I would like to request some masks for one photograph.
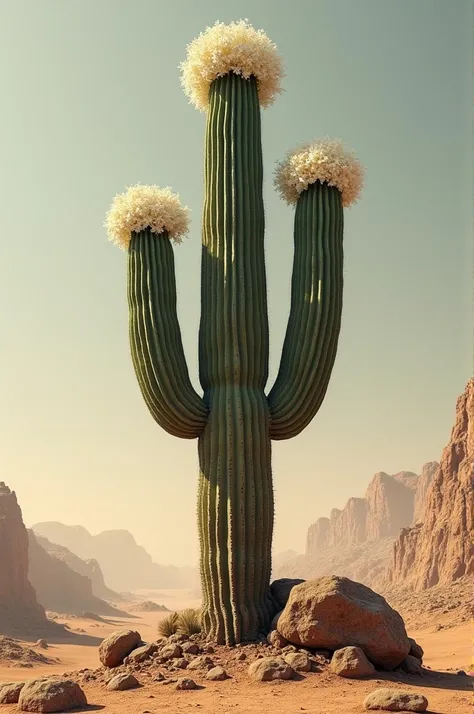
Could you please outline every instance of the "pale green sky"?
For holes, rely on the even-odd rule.
[[[472,371],[471,255],[472,217],[471,51],[472,3],[464,0],[302,0],[298,2],[202,0],[0,0],[1,129],[0,294],[0,477],[18,492],[26,523],[54,519],[91,529],[126,528],[161,562],[193,564],[197,556],[195,513],[197,478],[196,442],[174,440],[153,423],[140,395],[129,356],[124,254],[107,242],[101,222],[113,196],[134,182],[171,185],[192,210],[191,238],[176,250],[179,311],[190,372],[197,387],[197,331],[199,318],[200,226],[204,117],[189,105],[180,87],[178,65],[185,55],[185,45],[209,24],[246,17],[276,42],[286,64],[285,92],[263,116],[267,235],[266,240],[271,330],[271,382],[276,374],[288,312],[292,254],[292,212],[272,190],[272,166],[289,148],[317,136],[338,136],[357,152],[368,172],[361,202],[346,212],[345,306],[338,357],[325,403],[311,425],[297,439],[273,444],[276,503],[275,549],[303,549],[307,525],[353,495],[361,495],[376,471],[419,470],[424,461],[438,459],[451,431],[456,399]]]

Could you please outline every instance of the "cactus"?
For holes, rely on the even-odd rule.
[[[217,642],[231,644],[252,640],[267,631],[274,612],[269,590],[274,509],[271,467],[271,439],[287,439],[300,433],[314,417],[324,399],[335,358],[341,320],[343,277],[343,207],[356,200],[362,181],[361,167],[339,142],[319,141],[292,152],[277,168],[275,182],[286,201],[296,203],[290,315],[278,375],[268,395],[264,394],[268,375],[269,344],[264,244],[263,172],[260,107],[269,105],[280,90],[281,65],[273,43],[244,22],[211,27],[188,47],[188,60],[183,66],[184,89],[198,108],[207,110],[205,145],[205,195],[202,226],[201,319],[199,333],[199,376],[204,396],[199,396],[190,383],[177,317],[173,251],[169,239],[179,240],[188,227],[186,211],[169,189],[136,186],[116,198],[106,220],[110,236],[128,250],[128,289],[132,359],[143,396],[153,417],[168,433],[184,438],[197,438],[200,468],[198,504],[201,579],[203,594],[202,623],[205,633]]]

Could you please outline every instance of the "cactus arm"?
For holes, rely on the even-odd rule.
[[[294,230],[294,260],[292,281],[290,314],[277,378],[268,396],[271,419],[271,437],[276,440],[288,439],[300,433],[310,422],[318,411],[324,399],[335,360],[341,323],[343,279],[343,215],[341,195],[338,189],[317,181],[300,194],[296,208]]]
[[[207,409],[201,397],[196,393],[191,384],[186,363],[176,309],[176,290],[173,249],[166,233],[156,235],[148,229],[132,235],[128,256],[129,336],[133,363],[142,393],[149,410],[157,423],[170,434],[183,438],[197,438],[203,432],[207,419]]]

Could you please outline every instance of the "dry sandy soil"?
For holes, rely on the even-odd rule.
[[[175,714],[196,709],[207,714],[219,713],[258,714],[269,711],[273,714],[351,714],[362,713],[362,701],[368,693],[383,685],[421,693],[428,697],[430,713],[439,714],[473,714],[473,678],[455,674],[456,669],[468,670],[472,652],[472,624],[466,623],[442,629],[423,623],[423,629],[415,629],[413,621],[409,632],[425,649],[424,665],[431,668],[432,672],[420,677],[395,673],[379,674],[377,680],[355,681],[339,678],[326,672],[305,674],[300,681],[261,683],[251,682],[247,675],[248,662],[240,662],[236,666],[234,655],[224,648],[217,648],[213,660],[227,668],[232,678],[223,682],[204,682],[201,676],[192,675],[198,683],[206,684],[203,688],[193,691],[176,691],[173,684],[167,685],[146,681],[140,689],[121,692],[108,692],[102,683],[85,683],[83,686],[90,704],[89,711],[105,710],[105,714]],[[50,642],[48,650],[40,652],[60,661],[47,665],[36,665],[32,668],[12,667],[5,662],[0,662],[0,681],[20,681],[46,675],[60,674],[86,668],[94,669],[100,666],[98,655],[98,642],[114,630],[129,627],[140,632],[144,641],[155,640],[157,623],[164,613],[143,613],[131,620],[118,619],[101,622],[63,617],[57,621],[67,623],[72,632],[79,632],[80,644]],[[160,591],[143,593],[143,597],[165,605],[170,609],[179,609],[197,604],[194,593]],[[16,705],[5,705],[0,708],[6,714],[17,710]]]

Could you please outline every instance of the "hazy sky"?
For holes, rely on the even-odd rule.
[[[197,342],[200,272],[200,219],[202,196],[204,116],[189,105],[180,87],[178,66],[187,44],[209,24],[246,17],[276,42],[286,65],[285,93],[263,115],[267,257],[271,335],[271,384],[276,375],[288,312],[292,256],[292,210],[280,201],[272,187],[273,165],[287,150],[316,136],[340,136],[359,155],[368,172],[361,202],[346,212],[345,304],[338,356],[325,403],[311,425],[297,439],[273,444],[276,509],[275,548],[303,550],[307,526],[353,496],[361,496],[375,471],[419,470],[424,462],[439,458],[450,434],[456,401],[472,371],[471,252],[472,221],[471,128],[471,2],[460,0],[300,0],[296,3],[279,0],[120,0],[0,0],[1,127],[0,294],[0,478],[17,491],[27,525],[43,519],[82,524],[93,532],[111,528],[128,528],[160,563],[193,564],[197,557],[196,521],[197,443],[171,438],[152,421],[139,392],[129,354],[125,283],[126,256],[107,241],[102,222],[113,195],[136,182],[171,185],[192,210],[190,239],[176,249],[179,314],[191,376],[197,388]]]

